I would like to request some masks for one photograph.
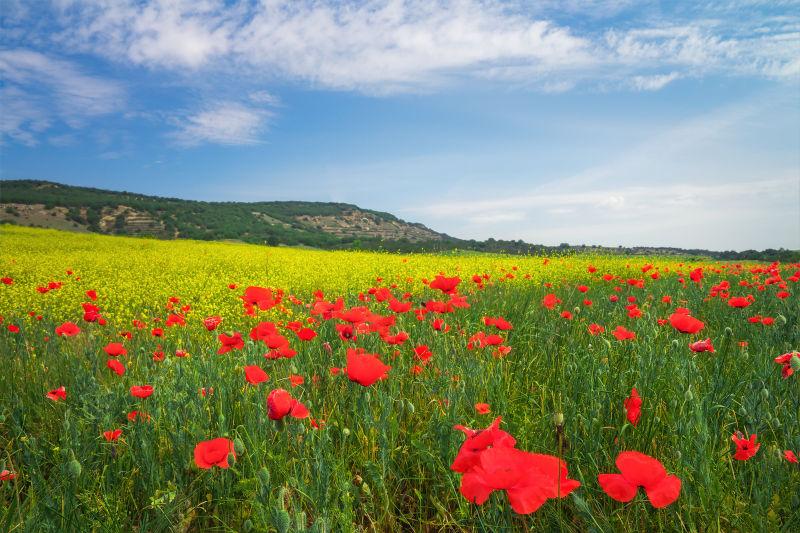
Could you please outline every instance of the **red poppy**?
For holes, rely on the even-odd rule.
[[[782,377],[786,379],[794,374],[796,368],[800,370],[800,352],[790,352],[774,358],[774,362],[783,365],[782,370]]]
[[[555,294],[547,294],[542,301],[542,305],[548,309],[552,309],[558,304],[562,302]]]
[[[6,469],[0,471],[0,481],[8,481],[12,480],[16,478],[16,474]]]
[[[153,387],[150,385],[144,385],[140,386],[136,385],[135,386],[131,386],[130,390],[130,394],[135,397],[140,398],[146,398],[150,396],[153,392]]]
[[[305,381],[303,376],[294,374],[291,374],[289,377],[290,383],[292,387],[296,387],[303,384]]]
[[[600,334],[605,332],[605,328],[602,326],[598,324],[593,323],[588,326],[588,331],[591,335],[596,336]]]
[[[296,418],[305,418],[309,416],[309,412],[306,406],[291,396],[289,392],[283,389],[275,389],[270,392],[267,399],[268,417],[273,420],[282,420],[286,415]]]
[[[482,415],[491,413],[490,407],[488,403],[476,403],[474,407],[477,413]]]
[[[228,458],[231,454],[235,459],[234,443],[229,439],[223,437],[206,441],[202,441],[195,446],[194,453],[194,459],[197,466],[202,469],[209,469],[215,466],[222,468],[229,468]]]
[[[10,323],[7,327],[7,330],[12,333],[19,333],[20,329],[18,326],[11,324]]]
[[[122,355],[126,355],[127,351],[121,343],[108,343],[103,349],[107,354],[108,356],[115,357]]]
[[[785,450],[784,452],[784,456],[786,460],[792,463],[798,464],[798,459],[794,452],[790,450]]]
[[[409,311],[412,306],[412,302],[402,302],[394,298],[389,301],[389,308],[392,312],[397,313],[404,313]]]
[[[391,367],[385,364],[374,354],[365,353],[364,349],[347,349],[347,364],[346,371],[350,381],[356,382],[364,386],[369,386],[378,381],[386,378]]]
[[[211,316],[204,319],[203,322],[204,327],[209,331],[212,331],[216,329],[222,321],[222,318],[218,316]]]
[[[257,385],[268,380],[269,378],[268,374],[262,369],[258,366],[252,365],[254,366],[245,366],[244,368],[246,381],[253,385]]]
[[[690,349],[694,352],[700,353],[705,352],[710,352],[714,354],[715,350],[712,343],[710,338],[694,342],[689,344]]]
[[[617,456],[616,465],[621,474],[602,474],[598,475],[598,481],[602,488],[612,499],[623,502],[631,501],[635,497],[639,487],[643,487],[651,504],[656,508],[663,508],[675,502],[679,496],[681,487],[681,480],[676,476],[667,474],[661,462],[654,458],[636,451],[624,451]]]
[[[81,331],[79,327],[75,324],[71,322],[65,322],[56,328],[55,332],[57,336],[65,336],[70,337],[78,335]]]
[[[313,329],[309,328],[300,328],[296,333],[298,338],[302,341],[309,341],[315,338],[317,334]]]
[[[15,282],[14,281],[12,278],[8,277],[2,277],[4,278],[0,278],[0,282],[1,282],[6,285],[11,285]]]
[[[119,376],[123,376],[125,372],[125,368],[122,363],[115,359],[107,359],[107,367]]]
[[[61,401],[66,400],[67,394],[64,386],[59,387],[59,388],[49,391],[46,395],[47,398],[53,401]]]
[[[567,468],[564,462],[553,456],[531,453],[509,447],[491,447],[480,453],[478,464],[462,475],[460,491],[466,499],[481,506],[495,490],[505,490],[508,496],[510,505],[515,512],[521,514],[529,514],[534,512],[550,498],[564,497],[580,486],[580,482],[567,478]]]
[[[437,289],[446,294],[451,294],[455,292],[461,280],[459,277],[451,277],[449,278],[442,275],[437,275],[435,279],[429,283],[429,287],[433,289]]]
[[[635,427],[638,425],[640,418],[642,401],[635,386],[631,391],[630,396],[624,400],[624,407],[626,411],[626,415],[629,422]]]
[[[243,340],[240,332],[234,332],[233,335],[220,334],[218,338],[221,343],[221,347],[218,349],[217,354],[224,354],[232,350],[240,350],[244,348],[244,340]]]
[[[493,326],[500,330],[506,331],[507,330],[512,330],[513,328],[512,324],[502,317],[498,317],[494,318],[488,316],[483,318],[485,326]]]
[[[256,307],[263,311],[269,310],[277,305],[281,302],[283,293],[279,290],[273,291],[272,289],[252,286],[250,286],[245,289],[244,295],[240,297],[243,301],[248,312],[254,313]]]
[[[747,298],[743,297],[734,297],[729,299],[727,303],[729,307],[739,308],[743,308],[747,307],[752,303]]]
[[[172,327],[177,325],[179,326],[183,326],[186,324],[184,316],[179,314],[171,314],[167,317],[166,324],[167,327]]]
[[[617,326],[612,333],[617,340],[622,341],[627,340],[631,340],[636,338],[636,334],[633,332],[628,330],[622,326]]]
[[[760,443],[755,442],[757,438],[756,434],[750,435],[749,439],[745,439],[741,433],[737,431],[730,439],[736,444],[736,451],[734,455],[734,458],[741,461],[747,460],[753,457],[757,452],[760,447]]]
[[[95,290],[89,290],[85,292],[86,296],[93,301],[96,301],[97,299],[97,294]]]
[[[690,334],[696,333],[700,331],[704,328],[705,324],[701,321],[688,314],[675,312],[669,318],[670,322],[673,327],[680,332]]]
[[[110,442],[118,440],[122,433],[122,429],[114,429],[116,430],[111,430],[103,432],[104,439],[108,442]]]
[[[460,425],[454,426],[454,429],[458,430],[464,433],[467,437],[460,448],[458,453],[451,466],[452,471],[464,473],[478,464],[480,453],[490,447],[514,447],[516,443],[514,437],[499,428],[502,418],[498,416],[488,427],[482,430],[473,430]]]

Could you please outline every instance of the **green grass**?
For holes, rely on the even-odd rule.
[[[187,327],[169,329],[164,340],[133,328],[123,378],[108,372],[102,348],[122,328],[78,322],[83,331],[75,338],[56,338],[52,333],[61,320],[31,318],[27,308],[0,308],[5,320],[0,336],[3,370],[0,374],[0,462],[19,476],[0,485],[0,530],[11,531],[599,531],[800,531],[800,469],[781,457],[784,449],[800,452],[800,376],[783,379],[773,357],[800,347],[797,284],[789,282],[790,298],[777,299],[775,284],[762,291],[736,285],[753,274],[706,271],[702,284],[679,285],[674,270],[640,289],[585,273],[585,259],[571,259],[575,268],[556,266],[542,275],[552,288],[534,282],[500,283],[469,295],[471,307],[443,316],[452,331],[442,334],[410,313],[398,317],[398,327],[412,336],[397,355],[375,335],[360,336],[358,344],[393,366],[388,379],[366,388],[328,371],[345,365],[345,344],[335,335],[334,320],[321,323],[314,342],[291,341],[299,353],[294,359],[264,360],[265,347],[248,340],[244,350],[216,356],[217,332],[207,332],[192,313]],[[459,494],[460,475],[448,469],[464,438],[453,426],[485,427],[497,415],[524,451],[559,455],[553,414],[563,413],[566,444],[563,454],[571,476],[583,485],[567,498],[550,500],[531,516],[514,514],[501,490],[483,506],[472,505]],[[615,472],[614,459],[621,450],[637,450],[657,458],[684,482],[679,500],[663,510],[652,509],[642,492],[627,505],[613,501],[598,487],[597,474]],[[307,420],[270,421],[266,416],[265,395],[277,386],[292,390],[326,426],[311,430]],[[197,442],[221,436],[235,439],[241,452],[231,469],[200,470],[194,465],[193,450]],[[501,315],[515,325],[506,338],[513,351],[505,358],[493,358],[489,349],[467,351],[467,337],[478,331],[488,331],[481,319]],[[669,316],[679,302],[707,324],[700,335],[685,335],[655,321]],[[757,301],[747,309],[732,309],[720,298],[707,298],[710,287],[727,278],[735,295],[752,293]],[[732,433],[757,433],[761,448],[750,461],[733,460]],[[622,403],[635,385],[644,400],[638,427],[627,424]],[[434,354],[429,367],[414,377],[412,348],[426,343]],[[565,320],[539,303],[547,292],[556,292],[575,319]],[[272,378],[257,388],[245,383],[242,367],[258,363]],[[226,319],[221,330],[248,333],[259,319],[238,315]],[[717,353],[691,353],[688,341],[711,337]],[[129,386],[146,383],[154,385],[154,395],[142,401],[129,396]],[[634,341],[618,342],[609,332],[619,324],[637,332]],[[621,261],[605,265],[626,279],[643,275]],[[628,295],[636,296],[644,316],[631,320],[624,307]],[[67,386],[68,400],[54,403],[43,395],[59,385]],[[151,422],[129,422],[125,414],[135,409],[151,414]],[[746,317],[758,314],[777,318],[773,326],[748,323]],[[122,427],[122,441],[107,444],[100,433]],[[414,302],[442,296],[426,288],[415,291]],[[603,324],[608,332],[595,338],[586,332],[589,323]],[[292,372],[305,376],[305,384],[292,389],[287,380]],[[476,415],[474,403],[489,402],[493,414]],[[290,305],[296,319],[308,316],[305,307]],[[157,345],[164,347],[165,361],[151,360]],[[239,290],[230,293],[223,305],[237,305]],[[350,305],[361,305],[355,293],[342,294]],[[179,345],[192,355],[181,359],[172,355]],[[592,287],[586,296],[574,290],[578,282]],[[214,394],[203,399],[197,390],[213,386]],[[302,300],[311,300],[311,289],[295,292]],[[4,329],[10,322],[22,327],[17,335]],[[371,303],[373,309],[387,315],[385,304]],[[663,295],[671,295],[675,304],[661,303]],[[262,320],[284,318],[264,312]],[[797,269],[786,267],[784,279]],[[594,305],[581,305],[587,295]]]

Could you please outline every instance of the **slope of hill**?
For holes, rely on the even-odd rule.
[[[423,243],[452,239],[420,224],[408,223],[388,213],[362,209],[352,204],[309,202],[201,202],[65,185],[46,181],[24,180],[0,181],[0,219],[16,224],[112,234],[145,235],[161,238],[187,238],[205,240],[239,240],[244,242],[312,246],[324,248],[348,247],[361,241]]]
[[[700,257],[735,260],[800,261],[800,250],[778,250],[714,251],[665,247],[609,247],[562,244],[556,247],[527,243],[521,240],[462,240],[432,230],[421,224],[406,222],[388,213],[363,209],[352,204],[291,201],[251,202],[203,202],[65,185],[47,181],[31,180],[0,180],[0,222],[73,231],[153,237],[163,239],[230,240],[261,244],[315,247],[325,249],[387,250],[401,252],[442,251],[559,255],[582,253]]]

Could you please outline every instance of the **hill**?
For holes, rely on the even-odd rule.
[[[17,224],[80,231],[125,235],[145,235],[165,239],[182,238],[204,240],[236,240],[250,243],[300,245],[327,248],[349,247],[391,241],[421,244],[451,239],[420,224],[406,222],[388,213],[363,209],[352,204],[311,202],[207,202],[158,197],[139,194],[65,185],[46,181],[24,180],[0,181],[0,219]]]
[[[38,180],[0,180],[0,222],[73,231],[120,235],[147,236],[162,239],[231,240],[258,244],[304,246],[326,249],[384,250],[401,252],[444,251],[526,254],[557,254],[586,253],[703,257],[727,260],[800,261],[800,251],[778,250],[714,251],[651,246],[611,247],[562,244],[558,246],[547,246],[527,243],[521,240],[463,240],[432,230],[421,224],[404,221],[391,214],[362,208],[353,204],[291,201],[241,202],[205,202],[73,186]]]

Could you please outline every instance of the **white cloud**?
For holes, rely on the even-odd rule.
[[[193,146],[205,143],[212,143],[230,145],[241,145],[258,144],[259,136],[265,128],[271,112],[261,109],[248,107],[238,103],[230,102],[223,102],[214,104],[205,109],[190,115],[175,120],[178,129],[173,135],[178,144],[185,146]]]
[[[378,93],[427,90],[469,76],[516,82],[547,91],[567,90],[579,83],[625,80],[637,90],[656,90],[679,77],[711,73],[787,77],[800,73],[800,35],[797,16],[762,17],[748,24],[738,11],[723,7],[701,11],[702,6],[692,6],[684,23],[666,24],[668,17],[646,16],[649,7],[627,0],[594,0],[590,3],[569,1],[556,10],[550,2],[537,6],[497,0],[368,0],[337,2],[272,0],[255,3],[217,0],[157,0],[146,2],[135,0],[59,0],[56,14],[61,30],[55,37],[62,46],[152,68],[167,68],[190,73],[205,67],[226,70],[240,77],[301,80],[315,86]],[[560,11],[604,18],[638,6],[641,10],[622,26],[602,31],[579,29],[552,21]],[[648,75],[642,71],[666,70],[668,74]],[[714,18],[722,12],[727,19]]]
[[[646,76],[634,76],[631,80],[632,87],[640,91],[656,91],[661,89],[676,79],[680,78],[679,74],[675,72],[670,72],[672,73]]]
[[[0,50],[0,77],[5,85],[0,89],[0,100],[3,110],[0,114],[0,133],[28,145],[34,145],[38,142],[35,135],[50,128],[54,122],[61,122],[73,128],[82,127],[89,118],[115,112],[121,108],[126,96],[122,86],[115,82],[85,74],[73,63],[28,50]]]

